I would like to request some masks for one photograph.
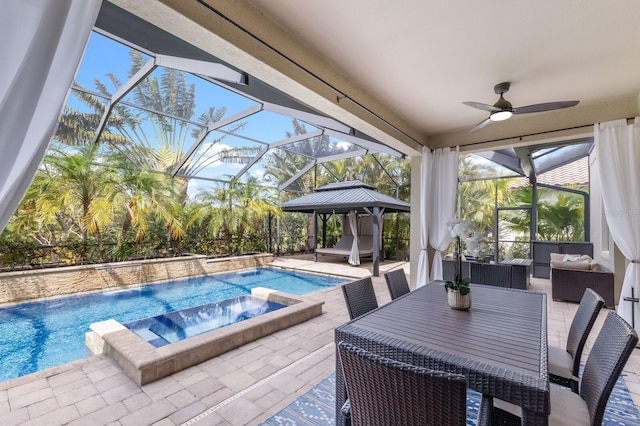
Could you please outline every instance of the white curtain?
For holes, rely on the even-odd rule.
[[[622,253],[629,261],[625,274],[617,312],[628,322],[632,323],[632,309],[635,309],[635,327],[640,333],[640,308],[638,304],[624,301],[624,297],[631,297],[631,291],[633,287],[635,297],[640,297],[640,193],[639,189],[640,183],[640,118],[636,118],[633,124],[627,125],[626,119],[597,124],[594,131],[597,153],[596,161],[598,165],[604,210],[611,237]]]
[[[3,2],[0,17],[0,56],[2,63],[0,70],[0,180],[0,231],[4,228],[17,207],[37,170],[56,127],[58,119],[100,8],[101,0],[22,0]]]
[[[420,251],[418,263],[416,287],[424,286],[429,280],[429,268],[427,248],[428,248],[429,206],[429,190],[431,182],[431,176],[432,156],[431,151],[427,148],[423,146],[422,151],[420,178]]]
[[[357,217],[357,211],[351,211],[348,215],[349,222],[351,231],[353,236],[353,241],[352,246],[348,260],[348,263],[355,266],[360,264],[358,245],[358,240]]]
[[[433,161],[431,173],[430,199],[429,229],[428,233],[430,245],[435,249],[430,280],[442,280],[443,276],[442,256],[441,251],[447,249],[451,241],[450,231],[447,225],[454,217],[458,178],[458,162],[459,154],[456,149],[441,149],[433,151]]]

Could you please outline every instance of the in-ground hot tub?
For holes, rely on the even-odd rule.
[[[253,296],[240,296],[208,304],[169,313],[123,324],[128,328],[151,344],[155,347],[160,347],[223,327],[287,307],[285,305]]]
[[[205,331],[202,327],[210,327],[220,322],[213,320],[205,305],[184,310],[190,314],[180,311],[163,315],[171,321],[155,321],[151,319],[136,321],[133,327],[139,329],[139,334],[114,320],[110,320],[91,324],[91,332],[86,334],[86,345],[94,354],[103,353],[112,358],[125,370],[130,377],[140,385],[146,384],[197,364],[252,341],[322,314],[322,302],[311,302],[300,296],[296,296],[263,288],[254,288],[250,297],[263,300],[262,304],[254,300],[245,302],[245,307],[250,306],[249,311],[265,310],[262,314],[222,326],[211,331]],[[228,317],[244,315],[240,311],[242,303],[238,304],[229,303],[227,307],[231,313]],[[201,324],[184,319],[199,312],[205,313]],[[274,309],[267,312],[265,307],[256,309],[256,306],[264,306],[264,301]],[[159,347],[154,346],[150,341],[155,342]],[[210,322],[205,326],[201,325]]]

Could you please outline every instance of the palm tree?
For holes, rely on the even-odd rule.
[[[233,209],[238,213],[237,218],[238,221],[236,237],[239,243],[240,249],[247,249],[241,245],[245,240],[245,235],[250,231],[255,232],[265,228],[264,224],[264,220],[270,217],[277,217],[281,215],[281,211],[277,204],[276,194],[268,189],[259,185],[257,177],[248,177],[244,183],[233,179],[230,185],[232,189],[235,200]]]
[[[539,221],[538,230],[539,238],[543,240],[556,241],[584,241],[584,203],[581,195],[565,192],[551,191],[541,190],[542,193],[541,200],[538,205],[538,213]]]
[[[202,205],[209,205],[210,209],[204,209],[199,212],[198,223],[208,223],[212,232],[225,240],[229,252],[238,253],[243,249],[243,242],[248,233],[256,231],[263,228],[261,221],[270,216],[276,217],[281,214],[273,195],[265,188],[259,185],[256,177],[248,177],[245,183],[229,177],[229,182],[219,184],[216,188],[201,190],[196,197],[198,202]]]
[[[494,231],[495,213],[496,204],[502,204],[508,192],[508,183],[506,179],[497,179],[479,180],[476,176],[485,176],[492,172],[480,164],[476,163],[468,156],[460,156],[459,177],[461,181],[458,207],[459,211],[459,218],[467,220],[472,220],[476,225],[476,229],[484,235],[488,235]]]
[[[272,150],[267,157],[265,163],[265,177],[274,179],[277,184],[282,184],[314,160],[313,159],[344,152],[345,149],[331,143],[329,137],[325,135],[322,135],[300,141],[284,149]],[[289,186],[288,190],[297,192],[308,193],[319,184],[309,172],[299,178]],[[285,133],[287,138],[307,134],[305,124],[293,118],[292,123],[293,131]],[[322,172],[319,172],[316,178],[320,177]],[[322,184],[322,178],[320,178]]]
[[[36,220],[40,225],[37,238],[41,243],[64,244],[69,235],[75,233],[79,235],[85,248],[89,232],[94,236],[100,252],[104,255],[102,234],[101,230],[112,223],[112,202],[116,194],[117,173],[111,158],[102,156],[97,145],[89,144],[73,148],[53,147],[43,161],[43,165],[26,194],[21,205],[20,218],[15,222],[25,226],[29,220]]]
[[[134,239],[137,243],[143,241],[150,228],[150,221],[157,219],[163,223],[168,231],[170,239],[176,240],[184,237],[185,233],[180,220],[180,205],[174,183],[169,176],[145,169],[136,169],[127,158],[119,155],[118,167],[120,174],[120,181],[118,187],[118,195],[115,200],[116,204],[123,206],[122,211],[123,218],[120,233],[118,237],[118,244],[124,243],[127,237],[128,232],[133,229],[135,233]]]
[[[135,241],[139,241],[147,233],[152,211],[167,227],[167,237],[169,241],[184,236],[184,229],[178,218],[185,216],[178,210],[186,205],[189,177],[163,178],[155,172],[168,174],[183,160],[190,141],[199,137],[206,126],[223,118],[226,113],[226,108],[211,107],[198,118],[199,127],[189,123],[195,111],[195,84],[190,84],[186,72],[170,69],[163,69],[159,76],[153,74],[135,86],[131,93],[132,99],[142,108],[136,109],[124,104],[116,103],[98,142],[115,149],[114,156],[120,159],[123,179],[121,196],[117,198],[120,205],[126,206],[118,239],[119,243],[124,242],[126,234],[132,226],[136,229]],[[95,113],[83,114],[68,109],[64,117],[64,124],[58,133],[61,140],[72,140],[73,130],[81,127],[96,128],[105,108],[98,97],[84,91],[78,91],[78,98]],[[207,140],[198,151],[197,156],[186,161],[181,171],[183,175],[195,175],[203,168],[218,160],[225,161],[229,156],[214,147],[224,139],[224,135],[214,140]],[[123,85],[114,74],[107,74],[107,83],[95,81],[97,93],[108,98]],[[139,51],[131,50],[128,77],[135,75],[145,62]],[[231,132],[241,131],[245,123],[239,123],[226,129]],[[85,142],[93,140],[93,134],[88,134],[81,140]],[[175,199],[170,202],[167,198],[170,193]],[[213,150],[219,152],[217,157],[212,155]]]

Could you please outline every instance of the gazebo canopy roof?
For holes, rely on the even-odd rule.
[[[383,207],[386,212],[410,212],[410,205],[403,201],[375,191],[375,188],[358,180],[334,183],[317,188],[315,192],[283,203],[282,207],[284,211],[310,213],[346,213],[353,210],[360,212],[366,212],[365,208]]]

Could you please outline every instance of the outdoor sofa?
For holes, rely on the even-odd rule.
[[[590,288],[601,296],[604,300],[605,307],[614,308],[614,274],[596,262],[589,255],[572,255],[555,253],[551,253],[550,256],[552,295],[553,300],[558,300],[569,301],[579,303],[586,289]]]

